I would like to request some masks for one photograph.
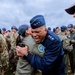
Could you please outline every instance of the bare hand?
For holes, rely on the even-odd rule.
[[[28,47],[27,46],[23,47],[18,46],[17,45],[16,50],[18,56],[23,56],[28,54]]]

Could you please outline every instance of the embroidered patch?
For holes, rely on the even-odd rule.
[[[44,52],[45,48],[42,44],[39,44],[38,47],[39,52]]]

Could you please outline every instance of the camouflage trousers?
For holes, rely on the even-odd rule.
[[[4,50],[3,53],[0,54],[0,75],[4,75],[4,74],[9,68],[9,58],[8,51],[6,50]]]
[[[65,66],[65,75],[68,75],[68,54],[64,54]]]
[[[12,72],[16,71],[16,67],[18,59],[18,57],[16,53],[16,50],[10,50],[9,53],[9,64],[10,70],[14,71]]]

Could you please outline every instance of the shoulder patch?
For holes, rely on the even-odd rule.
[[[38,51],[40,52],[44,52],[45,48],[42,44],[39,44],[38,47]]]

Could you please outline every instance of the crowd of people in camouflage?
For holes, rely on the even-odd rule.
[[[31,28],[29,26],[25,25],[21,25],[18,30],[17,26],[13,26],[12,25],[11,30],[8,30],[5,28],[0,29],[0,75],[34,75],[32,74],[37,75],[42,75],[42,71],[37,69],[37,72],[35,73],[31,72],[36,70],[35,69],[35,68],[32,67],[27,61],[28,60],[24,60],[23,57],[19,57],[16,52],[16,46],[18,45],[17,42],[19,41],[24,43],[29,46],[30,52],[33,53],[34,53],[42,57],[44,53],[45,52],[41,53],[40,54],[40,50],[38,53],[38,46],[42,45],[40,44],[36,44],[33,39],[34,38],[30,37],[31,33]],[[75,25],[71,24],[67,24],[69,25],[62,25],[61,27],[57,27],[53,28],[53,31],[50,26],[49,28],[48,26],[47,30],[51,31],[59,37],[61,41],[63,48],[64,52],[65,68],[65,75],[69,75],[69,73],[72,73],[74,75],[75,71]],[[74,15],[75,18],[75,5],[72,6],[72,7],[65,9],[66,12],[72,15]],[[24,36],[20,38],[24,38],[24,39],[20,41],[19,39],[18,41],[18,37],[21,37],[18,35],[20,35]],[[30,72],[29,73],[31,74],[24,74],[26,73]],[[35,45],[36,46],[31,46],[31,45]],[[25,34],[25,35],[23,34],[24,32]],[[70,70],[69,68],[70,66]],[[27,30],[29,31],[26,31]]]
[[[16,49],[15,51],[16,47],[16,39],[18,35],[17,30],[18,29],[14,26],[12,26],[11,28],[11,32],[9,29],[7,32],[6,28],[2,28],[0,32],[0,61],[1,59],[0,64],[0,69],[1,67],[0,71],[0,75],[2,75],[7,72],[10,71],[14,72],[16,69],[16,65],[17,63],[16,58],[17,60]]]
[[[16,49],[15,51],[16,47],[16,40],[18,36],[19,35],[17,31],[18,31],[17,27],[16,26],[12,26],[11,28],[11,32],[10,30],[6,30],[6,28],[2,28],[2,30],[0,32],[0,44],[1,42],[0,47],[0,55],[1,53],[0,60],[1,58],[0,65],[0,75],[3,75],[4,72],[4,75],[7,75],[10,70],[13,75],[16,71],[16,69],[18,58],[18,56],[16,54]],[[59,36],[63,45],[64,50],[65,54],[64,53],[66,68],[65,73],[66,71],[66,75],[68,74],[68,70],[69,64],[70,62],[71,68],[71,72],[74,72],[74,66],[75,58],[74,60],[75,56],[74,57],[75,49],[74,51],[75,47],[75,39],[74,41],[75,37],[75,27],[71,24],[67,25],[69,26],[61,26],[60,28],[58,27],[52,29],[54,30],[52,30],[55,34]],[[51,30],[49,27],[48,29],[51,31]],[[19,62],[21,62],[20,60]]]

